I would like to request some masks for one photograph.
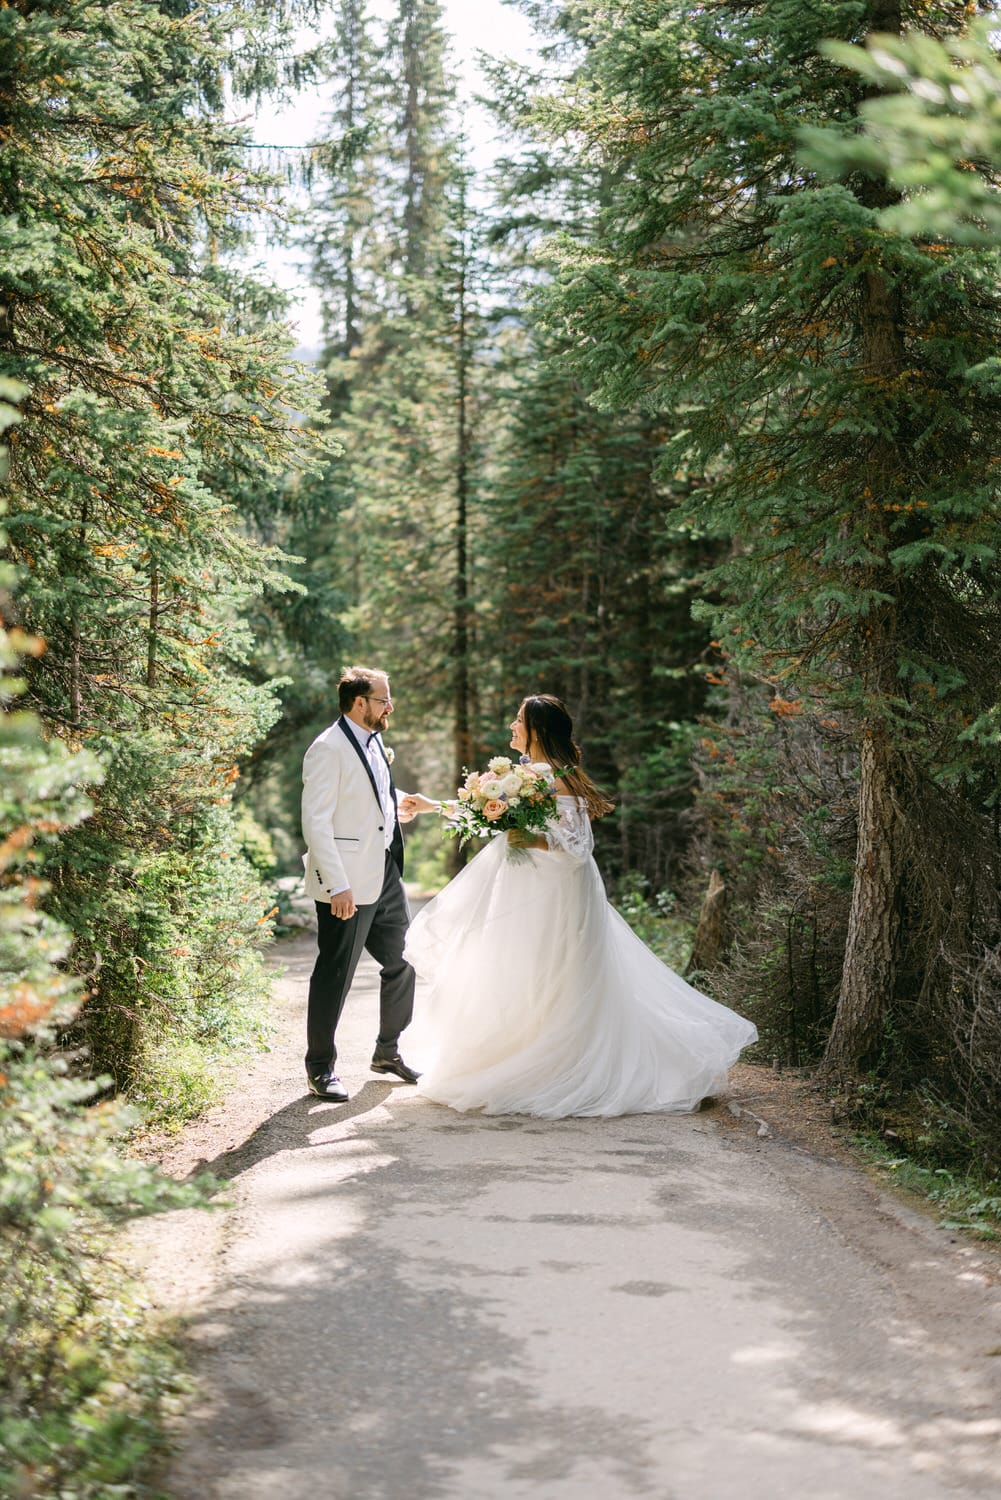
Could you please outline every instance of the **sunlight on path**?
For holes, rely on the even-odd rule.
[[[224,1245],[215,1249],[213,1296],[194,1296],[193,1340],[205,1389],[166,1488],[174,1500],[362,1497],[366,1500],[583,1500],[652,1495],[658,1500],[810,1499],[937,1500],[955,1494],[995,1493],[1000,1479],[997,1360],[983,1357],[999,1335],[997,1293],[981,1284],[961,1286],[944,1265],[936,1230],[892,1222],[897,1265],[858,1246],[783,1174],[784,1147],[719,1129],[711,1114],[554,1122],[463,1117],[420,1100],[405,1086],[366,1076],[375,1012],[374,971],[365,969],[347,1006],[342,1064],[353,1100],[339,1109],[299,1094],[301,1027],[309,943],[286,945],[293,969],[277,990],[288,1005],[275,1051],[255,1065],[244,1098],[267,1103],[256,1127],[228,1133],[213,1168],[232,1178],[235,1204]],[[905,1295],[911,1257],[938,1286],[949,1318],[926,1324]],[[819,1162],[824,1197],[856,1192],[853,1175]]]

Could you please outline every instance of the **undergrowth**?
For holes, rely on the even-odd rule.
[[[205,1202],[208,1184],[178,1184],[120,1153],[123,1136],[136,1123],[133,1114],[116,1103],[94,1103],[104,1081],[73,1078],[62,1059],[15,1040],[0,1041],[0,1277],[4,1290],[1,1326],[4,1354],[0,1370],[0,1494],[42,1500],[107,1500],[111,1495],[143,1500],[156,1494],[151,1474],[164,1450],[164,1421],[184,1386],[179,1359],[119,1258],[115,1231],[129,1218]]]
[[[960,1172],[941,1167],[924,1166],[907,1156],[894,1153],[892,1144],[871,1135],[855,1136],[855,1140],[866,1158],[881,1173],[892,1177],[895,1183],[915,1193],[932,1205],[940,1216],[938,1226],[947,1230],[969,1233],[982,1240],[1001,1241],[1001,1182],[973,1168]]]
[[[632,874],[621,881],[612,896],[612,903],[637,935],[661,960],[679,974],[683,974],[691,952],[694,926],[679,914],[674,894],[668,890],[652,891],[647,880]]]

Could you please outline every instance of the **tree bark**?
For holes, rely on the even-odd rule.
[[[896,788],[901,767],[880,702],[896,691],[896,665],[899,647],[896,609],[892,602],[875,606],[859,627],[865,631],[860,644],[859,666],[864,692],[860,750],[857,847],[846,944],[837,1008],[819,1073],[830,1082],[852,1075],[872,1058],[895,990],[897,943],[900,928],[901,814]],[[863,375],[879,390],[888,388],[907,366],[900,291],[879,265],[867,267],[861,285],[860,325]],[[876,500],[870,512],[876,552],[885,553],[887,518],[881,507],[902,467],[896,435],[877,436],[862,466],[866,491]],[[900,0],[874,0],[870,10],[872,30],[885,32],[901,31]],[[867,206],[880,209],[895,200],[896,194],[882,181],[864,183],[858,195]],[[875,565],[862,583],[892,598],[896,585],[889,565]]]
[[[356,229],[353,223],[354,209],[353,204],[348,210],[349,221],[345,238],[344,281],[344,354],[349,358],[359,343],[356,274]],[[359,64],[359,33],[361,21],[356,0],[348,5],[346,20],[347,81],[344,114],[346,132],[352,136],[357,126],[357,103],[356,99],[357,71]],[[355,169],[353,161],[349,168],[348,203],[352,204]]]
[[[80,609],[78,598],[74,597],[71,607],[70,628],[69,677],[69,706],[71,727],[79,729],[82,723],[82,637],[80,621]],[[88,506],[85,501],[81,509],[78,539],[80,557],[79,578],[86,577],[85,551],[87,542]]]
[[[401,11],[403,18],[404,108],[403,117],[406,169],[404,185],[403,235],[404,243],[403,269],[410,280],[422,275],[424,262],[422,196],[425,167],[420,128],[420,61],[418,43],[416,5],[410,0],[403,0]],[[407,317],[414,316],[415,308],[409,281],[405,293],[405,312]]]
[[[456,509],[455,532],[455,589],[453,639],[454,663],[453,695],[454,719],[455,786],[461,785],[464,770],[472,760],[472,732],[470,706],[470,666],[471,642],[469,563],[469,461],[470,457],[469,390],[468,276],[464,188],[458,230],[458,276],[456,298],[456,370],[457,384],[456,407]],[[452,866],[456,872],[466,863],[466,850],[455,840],[452,846]]]
[[[159,572],[157,566],[153,564],[150,575],[150,596],[148,626],[146,678],[146,686],[151,689],[155,688],[159,605]]]
[[[725,925],[728,897],[726,886],[718,871],[712,870],[709,884],[701,909],[691,955],[685,973],[703,972],[712,968],[719,960],[724,952],[726,938]]]
[[[900,814],[894,786],[894,758],[884,733],[867,731],[862,741],[860,761],[859,828],[849,925],[838,1005],[820,1072],[832,1081],[852,1074],[877,1047],[880,1030],[894,987],[900,916],[898,895]]]

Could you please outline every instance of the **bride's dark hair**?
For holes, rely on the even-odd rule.
[[[581,768],[582,753],[573,736],[573,722],[564,704],[555,696],[542,694],[529,696],[523,701],[521,708],[528,746],[535,744],[543,757],[553,768],[562,771],[562,780],[572,794],[584,801],[590,818],[596,819],[612,811],[614,806]]]

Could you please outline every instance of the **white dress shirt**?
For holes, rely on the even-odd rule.
[[[354,735],[364,752],[374,778],[384,816],[385,846],[387,850],[391,847],[395,831],[396,819],[395,799],[392,792],[390,772],[378,733],[370,731],[344,715],[344,722]]]

